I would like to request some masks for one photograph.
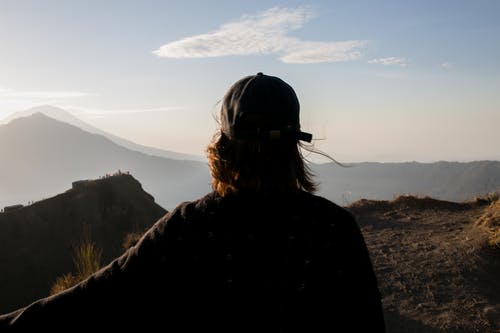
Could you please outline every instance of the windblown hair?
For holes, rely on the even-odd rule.
[[[313,179],[313,175],[309,167],[305,162],[299,148],[299,143],[294,139],[285,139],[274,141],[249,141],[231,140],[219,130],[207,148],[207,154],[212,180],[212,188],[222,196],[240,192],[297,192],[301,190],[312,192],[316,191],[317,186]]]

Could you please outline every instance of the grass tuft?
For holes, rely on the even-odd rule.
[[[488,195],[481,199],[487,200],[489,204],[486,208],[484,212],[478,219],[476,222],[477,225],[485,227],[489,231],[491,236],[489,240],[490,245],[497,247],[500,247],[500,194],[497,192]]]
[[[84,240],[82,243],[74,247],[73,252],[73,260],[76,270],[76,274],[68,273],[61,276],[56,279],[51,288],[50,295],[56,294],[74,286],[99,270],[101,266],[102,255],[102,251],[96,247],[94,243],[89,240]]]

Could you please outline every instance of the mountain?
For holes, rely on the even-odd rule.
[[[60,108],[48,105],[44,105],[31,108],[27,110],[17,112],[10,115],[3,119],[0,123],[6,124],[15,119],[32,115],[36,113],[41,113],[54,119],[73,125],[90,133],[102,135],[119,145],[129,149],[144,153],[150,155],[174,159],[185,160],[191,160],[204,162],[205,158],[202,156],[187,154],[159,149],[138,144],[126,139],[122,138],[101,130],[83,121],[67,111]]]
[[[144,191],[140,183],[130,175],[122,174],[93,181],[75,182],[72,188],[56,196],[19,209],[0,213],[0,308],[0,314],[28,304],[37,298],[47,296],[51,285],[57,277],[75,270],[72,259],[73,247],[79,244],[87,237],[102,251],[103,264],[109,262],[123,252],[122,243],[126,234],[133,232],[142,232],[151,226],[155,221],[167,212],[155,203],[153,197]]]
[[[168,209],[173,209],[180,201],[191,200],[210,191],[210,174],[206,163],[191,161],[170,159],[146,154],[125,148],[103,136],[90,133],[67,123],[58,121],[39,112],[27,117],[14,119],[10,123],[0,126],[0,207],[49,197],[64,190],[68,183],[76,179],[95,178],[118,170],[129,171],[140,180],[146,190],[154,196],[159,204]],[[400,194],[410,194],[454,201],[462,201],[500,190],[500,161],[477,161],[464,163],[452,162],[420,163],[415,162],[401,163],[356,163],[349,167],[343,167],[333,164],[310,164],[320,184],[319,194],[341,205],[345,205],[362,198],[378,200],[389,200]]]
[[[426,163],[409,162],[405,163],[357,163],[347,167],[342,167],[331,163],[312,166],[312,170],[318,177],[320,184],[321,194],[330,199],[340,204],[345,205],[361,199],[389,200],[400,194],[410,194],[420,196],[428,196],[444,200],[459,201],[465,201],[477,196],[500,190],[500,161],[478,161],[461,163],[460,162],[444,162]]]
[[[58,121],[40,113],[37,113],[27,117],[14,119],[6,125],[0,126],[0,154],[2,163],[0,163],[0,207],[49,197],[64,190],[69,183],[76,179],[93,179],[120,170],[130,172],[141,181],[145,189],[154,196],[163,207],[172,208],[181,202],[202,195],[210,190],[210,176],[206,164],[201,162],[169,159],[145,154],[127,149],[100,135],[92,134],[74,126]]]

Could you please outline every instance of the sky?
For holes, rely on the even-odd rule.
[[[366,1],[176,1],[0,0],[0,119],[12,113],[39,105],[55,105],[70,111],[91,125],[141,144],[174,151],[202,155],[217,128],[216,116],[220,106],[219,102],[228,88],[241,77],[259,72],[280,77],[294,88],[300,100],[302,129],[313,134],[315,147],[342,162],[462,161],[500,159],[500,1],[469,0]]]

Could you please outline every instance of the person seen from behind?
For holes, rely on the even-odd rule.
[[[199,199],[181,204],[154,224],[136,245],[102,269],[77,285],[59,294],[39,300],[19,310],[0,316],[0,332],[15,330],[130,328],[155,329],[168,332],[385,332],[384,317],[376,278],[365,242],[354,217],[345,209],[324,198],[314,195],[317,186],[301,152],[302,141],[311,142],[312,135],[301,131],[299,117],[299,101],[292,87],[280,78],[259,73],[240,79],[231,86],[222,100],[219,129],[207,149],[213,191]]]

